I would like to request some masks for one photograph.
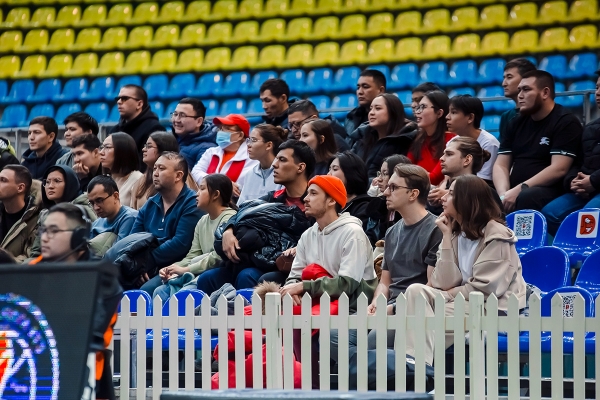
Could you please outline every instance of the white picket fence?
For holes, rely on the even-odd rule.
[[[123,298],[114,341],[120,341],[120,357],[112,362],[120,365],[120,398],[125,400],[131,397],[158,399],[163,390],[191,390],[196,387],[211,390],[211,374],[194,371],[195,358],[201,358],[201,371],[211,371],[210,340],[202,340],[201,348],[194,349],[194,334],[210,339],[213,328],[218,331],[219,343],[227,343],[227,331],[235,331],[235,368],[237,388],[246,388],[244,330],[252,331],[253,375],[253,388],[263,388],[262,344],[266,342],[266,388],[294,389],[292,329],[301,330],[302,389],[311,390],[311,355],[328,362],[320,362],[320,390],[330,390],[330,347],[328,341],[321,340],[319,354],[311,354],[311,331],[318,328],[321,338],[328,337],[331,329],[337,329],[339,335],[338,371],[338,390],[347,391],[349,387],[349,366],[348,330],[357,331],[358,370],[356,386],[358,391],[367,391],[367,337],[369,329],[377,329],[376,368],[376,391],[387,391],[386,358],[387,329],[396,330],[395,344],[396,360],[395,390],[401,392],[406,390],[405,332],[410,329],[415,331],[415,392],[425,392],[425,372],[424,351],[426,330],[454,332],[454,371],[452,375],[446,373],[444,334],[435,335],[434,365],[435,399],[446,399],[446,380],[452,380],[454,397],[461,400],[468,394],[475,399],[521,398],[525,386],[529,399],[542,399],[542,387],[551,388],[551,399],[563,399],[563,384],[572,385],[573,398],[580,399],[594,397],[600,390],[595,374],[586,378],[586,369],[600,371],[600,357],[585,353],[585,333],[600,333],[600,305],[596,304],[596,317],[586,319],[583,299],[578,293],[574,297],[572,318],[563,314],[564,308],[562,297],[557,294],[552,300],[552,317],[541,317],[541,298],[534,294],[529,300],[529,316],[520,316],[517,297],[510,298],[507,316],[498,316],[497,299],[492,296],[485,303],[482,293],[472,293],[467,302],[461,295],[457,296],[454,316],[444,316],[444,299],[440,294],[434,304],[439,311],[432,317],[425,317],[425,298],[418,300],[415,315],[406,315],[406,299],[401,295],[397,300],[396,315],[385,315],[386,299],[382,296],[377,301],[377,314],[367,316],[367,298],[363,295],[358,301],[357,314],[350,314],[346,295],[339,298],[339,315],[329,315],[329,296],[320,297],[322,315],[311,315],[311,301],[307,293],[302,300],[302,315],[292,315],[292,299],[288,296],[282,300],[278,293],[267,294],[264,316],[260,299],[256,294],[252,300],[252,316],[245,316],[243,310],[244,302],[240,295],[235,301],[235,315],[228,315],[225,297],[218,300],[219,315],[210,316],[210,301],[202,301],[202,316],[194,316],[194,304],[191,296],[186,299],[185,316],[178,316],[177,298],[171,298],[168,315],[145,316],[146,305],[143,298],[138,298],[136,315],[131,315],[129,299]],[[147,351],[146,333],[152,329],[158,338],[168,330],[168,385],[163,386],[163,341],[156,339]],[[218,346],[219,389],[228,388],[227,345]],[[573,354],[563,356],[563,332],[573,332]],[[529,353],[519,353],[519,331],[528,331],[530,339]],[[551,352],[542,354],[541,336],[549,333],[553,336]],[[508,348],[506,353],[498,353],[498,335],[507,335]],[[185,345],[178,351],[177,331],[185,330]],[[158,296],[153,303],[153,310],[161,310],[162,304]],[[564,367],[572,371],[572,378],[564,378]],[[528,377],[521,374],[524,364],[528,369]],[[543,376],[543,371],[550,371],[550,376]],[[147,357],[152,359],[151,365],[146,364]],[[180,388],[180,373],[184,380]],[[599,350],[596,343],[594,354]]]

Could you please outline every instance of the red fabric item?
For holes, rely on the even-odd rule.
[[[444,177],[441,171],[441,164],[439,158],[435,158],[431,152],[430,143],[430,137],[427,137],[424,142],[421,151],[421,159],[415,163],[416,156],[411,152],[406,155],[413,163],[422,167],[429,172],[430,180],[432,185],[438,185],[443,181]],[[445,144],[454,137],[456,136],[454,133],[446,132],[445,137]]]
[[[238,161],[233,161],[228,169],[224,174],[229,177],[232,181],[232,182],[236,182],[243,170],[245,164],[245,160]],[[207,174],[211,174],[216,173],[220,163],[220,159],[216,154],[212,156],[211,161],[207,169]]]
[[[313,263],[305,267],[302,273],[301,278],[303,280],[314,280],[325,277],[332,278],[332,276],[321,266],[317,264]],[[312,300],[311,315],[320,315],[320,299],[317,298]],[[338,300],[334,300],[330,302],[330,315],[338,315]],[[301,315],[302,311],[302,305],[293,306],[293,315]],[[319,331],[315,329],[312,333],[313,335]]]

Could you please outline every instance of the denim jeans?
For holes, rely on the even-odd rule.
[[[548,233],[553,236],[554,236],[563,220],[572,212],[585,208],[600,208],[600,194],[588,199],[585,199],[573,193],[567,193],[557,198],[545,206],[541,211],[546,218],[548,226]]]
[[[209,295],[220,288],[226,283],[230,283],[237,289],[255,288],[260,278],[265,272],[262,270],[255,268],[245,268],[242,266],[231,263],[227,263],[222,266],[204,272],[198,277],[197,284],[197,288]]]

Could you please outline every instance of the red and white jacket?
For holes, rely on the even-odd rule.
[[[258,162],[257,160],[251,160],[248,156],[247,145],[244,141],[239,148],[233,158],[228,161],[223,167],[220,172],[218,171],[224,152],[222,148],[218,146],[207,149],[198,162],[192,169],[191,176],[199,186],[204,176],[214,173],[221,173],[227,175],[232,181],[237,183],[242,188],[244,183],[244,176],[246,172],[251,171]]]

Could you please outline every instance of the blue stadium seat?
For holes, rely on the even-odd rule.
[[[298,69],[290,69],[285,71],[281,74],[280,78],[286,81],[290,89],[290,92],[295,94],[304,93],[305,85],[305,74],[304,70]]]
[[[229,97],[238,96],[243,93],[245,88],[249,86],[251,79],[249,72],[233,72],[226,77],[224,83],[221,87],[214,90],[213,95],[220,97]]]
[[[268,79],[277,78],[278,76],[277,72],[270,70],[265,71],[261,71],[254,74],[250,83],[247,87],[243,89],[241,94],[245,96],[259,96],[260,86]]]
[[[237,290],[236,291],[236,297],[240,295],[250,302],[252,301],[252,297],[254,293],[254,289],[239,289]]]
[[[600,209],[594,208],[584,209],[569,214],[561,224],[554,239],[553,245],[561,248],[566,251],[570,258],[571,265],[575,265],[579,262],[583,262],[588,256],[600,247],[600,239],[598,236],[598,229]]]
[[[218,115],[223,116],[230,114],[242,114],[246,112],[246,101],[242,99],[236,98],[234,99],[229,99],[224,101],[221,105]]]
[[[487,115],[482,118],[482,120],[480,126],[480,128],[485,130],[489,132],[497,138],[499,137],[500,116],[496,115]]]
[[[250,101],[248,105],[247,114],[258,114],[258,116],[248,117],[248,120],[252,126],[263,122],[262,115],[264,115],[264,111],[262,107],[262,103],[259,98],[255,98]]]
[[[437,61],[426,63],[421,67],[420,73],[420,77],[423,82],[427,81],[436,83],[440,86],[445,86],[448,79],[448,68],[446,62]]]
[[[187,315],[185,313],[185,303],[187,298],[191,295],[194,301],[194,308],[201,305],[201,300],[207,295],[200,290],[194,289],[196,290],[181,290],[177,292],[165,302],[164,302],[162,310],[162,316],[169,316],[169,302],[173,297],[177,298],[178,302],[178,315],[181,316]]]
[[[538,69],[546,71],[553,75],[556,80],[561,80],[567,78],[567,61],[566,56],[562,55],[552,55],[543,58],[538,67]]]
[[[99,101],[108,100],[112,101],[111,95],[114,93],[115,79],[112,77],[100,77],[102,78],[97,78],[92,81],[89,88],[87,92],[82,94],[82,99],[89,101]]]
[[[30,111],[27,120],[30,121],[34,118],[41,116],[45,116],[49,117],[54,118],[55,114],[54,106],[51,104],[38,104],[34,106],[33,106]]]
[[[333,72],[330,68],[317,68],[309,72],[306,79],[306,84],[305,93],[328,93],[332,84]]]
[[[568,96],[558,96],[555,98],[555,102],[562,105],[566,107],[569,107],[569,100]],[[555,82],[555,93],[560,93],[566,91],[566,89],[564,83],[560,82]]]
[[[547,224],[546,219],[540,211],[526,209],[513,212],[506,216],[506,225],[514,231],[518,241],[515,246],[518,253],[522,255],[531,250],[545,245],[547,236]]]
[[[159,119],[166,118],[169,118],[168,114],[165,118],[165,114],[164,116],[165,109],[163,103],[159,101],[155,101],[150,103],[150,107],[153,112],[157,115]]]
[[[62,84],[60,79],[46,79],[39,82],[37,86],[34,94],[27,97],[26,101],[29,103],[38,103],[51,101],[54,97],[60,95],[62,88]]]
[[[569,285],[570,281],[570,268],[568,255],[561,248],[550,246],[533,249],[520,256],[522,267],[522,274],[526,283],[534,285],[545,293],[557,288]]]
[[[361,72],[360,68],[356,67],[344,67],[337,70],[334,77],[331,89],[334,91],[339,92],[356,90],[356,86]]]
[[[128,75],[121,77],[116,84],[114,88],[114,90],[110,97],[111,99],[117,96],[121,88],[126,85],[131,84],[135,85],[142,86],[142,80],[141,76],[137,75]]]
[[[388,66],[384,65],[371,65],[373,66],[368,66],[367,69],[380,71],[385,76],[386,80],[386,82],[390,80],[390,71]]]
[[[575,286],[582,287],[592,293],[597,294],[600,290],[600,250],[596,250],[586,259],[581,268],[575,282]]]
[[[8,94],[0,99],[0,104],[4,104],[19,103],[24,102],[26,99],[34,94],[34,84],[33,80],[29,79],[23,79],[14,81]]]
[[[412,118],[413,116],[413,111],[410,105],[412,101],[411,96],[412,98],[412,91],[410,90],[403,90],[395,93],[394,93],[405,106],[404,109],[405,113],[408,118]]]
[[[78,101],[81,97],[82,94],[87,92],[88,88],[88,80],[85,78],[74,78],[68,80],[65,84],[63,88],[62,94],[58,96],[53,98],[53,101],[61,102]]]
[[[120,120],[120,116],[117,105],[114,105],[110,112],[108,120],[111,122],[117,122]]]
[[[100,123],[104,123],[108,121],[109,110],[109,106],[105,103],[92,103],[87,106],[84,111],[90,115]]]
[[[6,80],[0,80],[0,98],[6,96],[8,92],[8,84]]]
[[[503,79],[504,65],[505,67],[506,62],[504,59],[498,58],[490,58],[482,61],[479,67],[478,74],[478,83],[484,85],[488,85],[492,84],[501,83]]]
[[[465,95],[476,96],[475,90],[473,88],[469,87],[459,87],[461,88],[456,88],[452,90],[448,93],[448,97],[451,98],[458,95]]]
[[[223,76],[219,73],[206,73],[200,77],[193,93],[193,95],[200,98],[209,97],[213,96],[216,90],[221,89],[223,82]]]
[[[203,100],[204,105],[205,103],[206,111],[206,115],[209,116],[217,116],[219,111],[219,103],[218,101],[213,99],[208,99],[210,100]]]
[[[358,106],[358,101],[355,94],[353,93],[351,94],[345,94],[339,95],[334,97],[331,104],[331,109],[344,108],[354,108]],[[346,116],[349,111],[338,111],[331,114],[339,121],[345,121]]]
[[[25,105],[18,104],[14,104],[6,107],[3,112],[0,121],[0,127],[4,128],[9,127],[17,127],[26,126],[27,122],[26,118],[27,116],[27,109]]]
[[[594,53],[581,53],[573,56],[569,62],[567,74],[568,78],[577,79],[585,77],[593,77],[595,71],[599,68],[597,55]]]
[[[330,108],[331,98],[330,100],[329,96],[324,95],[320,95],[316,96],[312,96],[307,99],[314,103],[318,111],[319,110],[324,110]]]
[[[137,313],[138,311],[137,306],[137,302],[139,297],[143,297],[145,301],[146,307],[146,315],[152,315],[152,303],[150,295],[146,292],[142,290],[130,290],[123,292],[123,297],[127,297],[130,302],[130,313]],[[119,303],[118,312],[121,313],[121,303]]]
[[[461,85],[468,84],[475,86],[477,83],[477,63],[473,60],[461,60],[453,63],[450,69],[449,74],[448,80],[446,84],[450,86],[457,86]]]
[[[500,86],[493,86],[489,87],[484,87],[478,92],[477,96],[481,98],[488,97],[498,97],[503,100],[484,102],[484,109],[486,113],[494,112],[495,111],[500,113],[512,108],[514,108],[514,102],[505,98],[504,95],[504,89]]]
[[[403,63],[405,64],[400,64],[394,67],[391,72],[390,79],[387,83],[387,90],[396,90],[410,88],[414,87],[418,85],[420,81],[419,74],[419,69],[417,65],[413,63]]]
[[[57,111],[55,117],[56,120],[59,124],[63,122],[66,118],[68,116],[73,113],[81,111],[81,107],[79,103],[68,103],[60,106]]]
[[[595,91],[596,83],[592,81],[584,81],[580,82],[575,82],[568,86],[568,91],[594,90]],[[583,105],[584,95],[570,95],[572,96],[567,96],[565,105],[569,107],[580,107]],[[590,100],[590,104],[594,104],[594,92],[589,95]]]
[[[169,84],[167,75],[163,74],[154,74],[145,79],[143,86],[147,93],[149,100],[160,99],[166,95],[168,86]]]
[[[189,96],[193,94],[196,83],[196,79],[193,73],[189,73],[175,75],[171,80],[168,89],[162,96],[163,99],[174,99],[172,98],[179,99]]]
[[[176,100],[168,104],[168,105],[165,111],[167,116],[170,116],[175,110],[179,102],[180,101]],[[206,105],[205,101],[202,102]]]

